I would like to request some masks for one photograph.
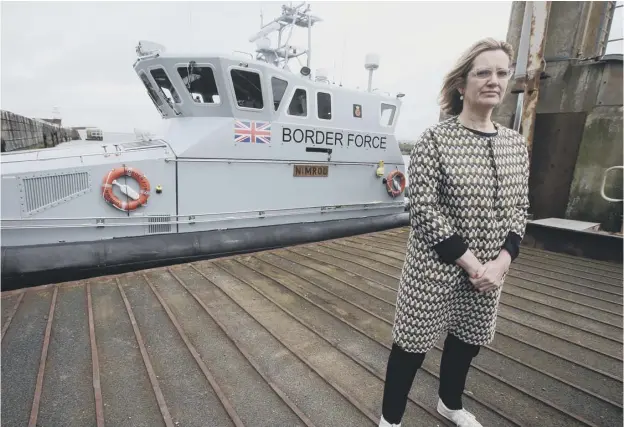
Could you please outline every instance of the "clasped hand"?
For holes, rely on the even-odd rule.
[[[493,260],[485,263],[468,279],[479,292],[486,292],[497,288],[502,285],[502,279],[506,271],[505,265],[501,262],[497,260]]]

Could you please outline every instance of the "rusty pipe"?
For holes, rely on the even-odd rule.
[[[530,160],[532,155],[533,138],[534,134],[536,110],[539,96],[539,87],[541,74],[544,68],[544,50],[546,42],[546,36],[551,5],[551,1],[543,2],[528,2],[526,7],[532,7],[532,13],[530,25],[529,46],[526,75],[521,122],[522,128],[522,133],[525,138]]]
[[[526,78],[526,72],[529,48],[530,25],[531,21],[533,8],[531,6],[531,2],[527,2],[525,5],[518,51],[516,62],[514,89],[512,87],[512,93],[517,93],[516,109],[514,117],[513,129],[519,132],[520,128],[524,101],[524,90]]]

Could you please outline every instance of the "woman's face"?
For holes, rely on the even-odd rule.
[[[466,78],[465,86],[462,93],[464,96],[464,105],[476,109],[492,109],[496,106],[501,103],[513,70],[510,69],[510,59],[504,51],[500,50],[483,52],[475,58],[473,65]]]

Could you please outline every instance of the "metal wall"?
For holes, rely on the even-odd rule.
[[[533,152],[529,185],[531,190],[529,195],[530,203],[534,216],[540,218],[546,218],[550,217],[561,218],[565,217],[570,187],[572,182],[577,158],[587,114],[583,112],[578,113],[545,113],[536,115]]]
[[[622,204],[606,202],[600,195],[603,173],[609,167],[622,164],[622,95],[622,55],[600,56],[603,49],[602,39],[608,31],[612,2],[551,2],[544,51],[545,68],[539,86],[539,96],[535,111],[535,132],[530,143],[532,154],[531,181],[531,212],[535,218],[556,217],[596,222],[600,222],[603,230],[616,231],[620,229]],[[507,39],[518,53],[524,12],[527,2],[513,2]],[[511,85],[503,103],[495,112],[495,120],[509,127],[513,125],[517,97]],[[622,175],[615,172],[607,182],[606,194],[622,198]]]

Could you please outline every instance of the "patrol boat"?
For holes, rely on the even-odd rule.
[[[256,56],[210,54],[193,57],[168,54],[160,44],[140,41],[134,68],[147,93],[168,126],[162,139],[145,138],[121,144],[92,144],[1,154],[2,289],[91,277],[100,275],[360,234],[404,225],[409,221],[404,211],[405,165],[394,133],[403,94],[384,94],[370,90],[373,73],[379,64],[377,55],[367,55],[365,67],[369,73],[368,90],[354,90],[331,83],[322,69],[313,76],[310,68],[312,27],[320,21],[305,3],[293,7],[283,6],[281,14],[249,39],[257,44]],[[307,31],[308,49],[300,49],[289,44],[294,28]],[[306,54],[307,64],[291,70],[290,63]],[[271,35],[277,35],[277,46],[272,48]]]

